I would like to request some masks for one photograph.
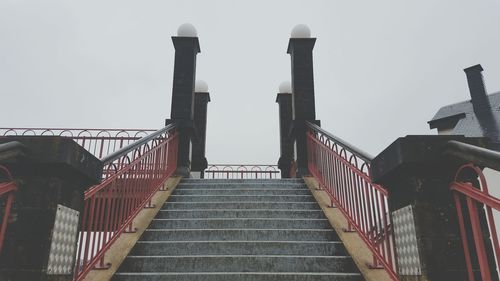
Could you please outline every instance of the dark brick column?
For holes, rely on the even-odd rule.
[[[196,69],[196,57],[200,50],[199,41],[197,37],[174,37],[172,39],[175,49],[175,58],[173,84],[171,110],[171,119],[167,120],[166,124],[173,122],[177,124],[179,132],[178,165],[177,174],[188,177],[190,172],[191,136],[193,132],[194,104],[194,93]]]
[[[280,138],[280,157],[278,161],[278,167],[281,171],[281,178],[289,178],[290,174],[291,164],[294,159],[294,155],[293,138],[291,135],[292,121],[292,93],[278,93],[276,99],[279,106],[279,116]]]
[[[467,277],[464,256],[456,211],[449,185],[453,180],[458,168],[465,161],[449,156],[445,156],[443,152],[448,141],[454,140],[484,147],[483,139],[475,138],[466,138],[462,136],[408,136],[398,139],[372,160],[372,176],[374,181],[389,189],[389,207],[396,243],[396,254],[399,267],[399,276],[401,281],[419,281],[423,280],[436,281],[448,280],[465,281]]]
[[[210,101],[210,96],[208,92],[195,92],[194,111],[194,125],[196,137],[196,141],[193,144],[192,162],[191,167],[191,171],[200,173],[200,178],[204,178],[203,174],[208,165],[207,160],[205,156],[206,138],[207,111],[207,106]]]
[[[294,120],[293,131],[295,138],[295,148],[297,167],[297,176],[302,176],[310,174],[307,167],[307,151],[306,130],[305,121],[316,122],[314,88],[313,63],[313,57],[312,52],[317,38],[290,38],[287,53],[291,55],[292,99],[293,118]]]
[[[12,211],[13,222],[8,226],[3,251],[0,257],[0,280],[22,281],[29,280],[55,281],[72,280],[78,231],[83,210],[84,192],[87,188],[101,180],[102,168],[101,162],[71,139],[60,137],[10,137],[0,139],[0,143],[15,141],[22,143],[26,148],[18,148],[0,153],[0,165],[6,166],[11,172],[18,186]],[[67,229],[54,236],[55,229],[61,230],[60,224],[55,224],[56,216],[60,217],[62,213],[71,214],[72,222],[68,218],[65,225],[75,227],[72,232]],[[67,251],[54,252],[51,248],[58,240],[59,250],[66,249]],[[54,259],[55,256],[68,258],[68,261]],[[57,239],[62,237],[62,232],[68,240]]]

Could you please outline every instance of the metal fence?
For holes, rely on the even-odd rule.
[[[344,141],[324,131],[320,127],[308,122],[307,142],[308,148],[308,164],[309,170],[318,181],[321,188],[327,192],[333,205],[341,211],[348,221],[348,231],[356,231],[372,252],[373,256],[372,268],[384,268],[393,280],[398,280],[396,271],[395,248],[394,240],[390,221],[388,205],[388,193],[386,189],[379,185],[372,183],[370,176],[370,164],[372,157],[366,153],[348,144]]]
[[[242,164],[211,164],[204,172],[205,178],[212,179],[270,179],[281,178],[279,168],[275,165],[268,165],[250,164],[246,165]]]
[[[3,166],[0,166],[0,254],[2,251],[3,243],[8,225],[9,224],[10,214],[14,199],[14,193],[17,189],[16,185],[8,169]]]
[[[99,159],[104,157],[130,144],[143,137],[144,137],[156,131],[155,130],[147,129],[96,129],[74,128],[0,128],[0,136],[62,136],[71,138]]]
[[[500,167],[500,152],[494,151],[455,141],[450,141],[445,152],[450,155],[469,161],[470,163],[462,166],[457,170],[454,181],[450,185],[451,192],[455,203],[469,281],[481,280],[486,281],[499,280],[500,256],[499,239],[494,217],[500,215],[500,199],[490,193],[491,188],[499,188],[498,183]],[[484,166],[490,168],[493,173],[486,176],[483,170]],[[498,186],[489,186],[488,181],[497,185]]]
[[[166,180],[175,172],[177,165],[178,134],[173,126],[168,126],[128,146],[121,149],[102,159],[105,165],[106,176],[103,181],[85,192],[85,202],[79,239],[75,272],[75,280],[83,280],[90,270],[97,268],[106,268],[104,255],[121,233],[133,231],[132,221],[142,208],[151,206],[151,198],[163,185]]]

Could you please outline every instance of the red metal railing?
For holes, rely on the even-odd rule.
[[[307,143],[308,147],[308,164],[309,170],[328,194],[332,204],[340,210],[348,221],[348,227],[345,231],[356,231],[373,253],[373,262],[370,266],[374,268],[384,268],[393,280],[397,280],[394,242],[390,222],[388,204],[388,191],[370,180],[370,163],[372,157],[342,140],[329,134],[314,124],[308,123]]]
[[[98,158],[102,158],[126,146],[143,137],[144,137],[156,131],[155,130],[145,129],[102,129],[68,128],[0,128],[0,136],[63,136],[72,138],[74,140],[88,151]]]
[[[85,192],[85,203],[79,240],[75,273],[75,280],[83,280],[90,270],[109,267],[104,262],[104,255],[121,233],[133,231],[132,221],[142,208],[151,207],[151,200],[154,194],[161,188],[164,182],[176,171],[178,139],[178,134],[173,126],[169,126],[146,137],[127,147],[115,152],[102,160],[106,166],[104,170],[107,171],[103,181]]]
[[[5,235],[9,221],[10,213],[14,200],[14,193],[17,189],[12,177],[8,169],[3,166],[0,166],[0,180],[3,180],[5,182],[0,182],[0,220],[1,218],[0,225],[0,253],[2,252],[4,237],[5,239]]]
[[[252,165],[230,164],[212,164],[204,171],[205,175],[205,178],[212,179],[267,179],[280,178],[280,172],[276,165]]]
[[[500,211],[500,199],[489,194],[488,187],[485,177],[480,168],[472,164],[461,166],[456,175],[455,180],[450,186],[451,191],[452,190],[457,212],[468,274],[469,281],[480,280],[485,281],[498,280],[497,271],[500,267],[500,250],[496,228],[492,210]],[[482,227],[480,217],[481,209],[485,210],[487,221],[487,235],[483,234],[484,227]],[[469,179],[479,177],[480,188],[476,188],[469,182],[463,180],[464,177]],[[475,276],[472,264],[474,262],[479,264],[480,274],[480,279]],[[495,257],[488,257],[487,250],[491,248]],[[490,260],[496,260],[496,269],[491,267]],[[468,233],[472,233],[473,243],[469,244]],[[471,255],[470,247],[473,247],[475,255]],[[469,212],[464,214],[464,208]]]

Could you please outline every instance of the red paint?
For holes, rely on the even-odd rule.
[[[0,199],[5,199],[5,205],[1,222],[0,227],[0,253],[2,252],[3,244],[9,221],[10,212],[13,204],[14,198],[14,194],[17,189],[17,187],[8,169],[3,166],[0,166],[0,172],[4,174],[7,180],[8,181],[0,183]]]
[[[105,168],[106,172],[101,183],[92,187],[85,192],[85,201],[75,269],[75,280],[83,280],[90,270],[97,269],[105,269],[110,266],[104,262],[104,255],[114,242],[122,233],[133,231],[132,221],[135,217],[144,207],[148,205],[155,193],[162,187],[164,183],[176,170],[177,157],[178,135],[174,129],[142,145],[135,150],[114,161]]]
[[[232,164],[212,164],[204,171],[205,175],[205,178],[212,179],[265,179],[280,178],[280,172],[276,165],[260,165],[256,164],[254,165]]]
[[[469,280],[475,281],[472,263],[472,259],[477,260],[480,268],[481,280],[486,281],[491,281],[495,270],[491,270],[487,255],[485,244],[489,243],[496,257],[496,267],[500,269],[500,248],[495,223],[493,216],[493,210],[500,211],[500,199],[489,194],[487,182],[480,168],[472,164],[468,164],[459,168],[456,175],[455,180],[450,186],[453,194],[457,212],[464,251]],[[489,240],[484,239],[485,235],[481,227],[479,218],[478,207],[485,209],[488,224]],[[472,173],[479,178],[480,188],[476,188],[470,183],[459,179],[464,175]],[[467,237],[467,226],[469,226],[472,233],[473,241],[473,245],[469,245]],[[477,255],[476,257],[471,256],[470,246],[473,246]],[[464,206],[464,199],[467,207],[468,216],[464,216],[463,212]]]
[[[318,132],[314,132],[310,130],[307,137],[308,149],[308,168],[312,175],[318,180],[321,189],[325,190],[334,204],[343,214],[348,222],[348,231],[356,231],[373,253],[373,262],[369,266],[373,268],[384,268],[393,280],[397,279],[394,243],[388,210],[388,191],[381,186],[371,182],[369,163],[357,156],[346,147],[344,147]]]

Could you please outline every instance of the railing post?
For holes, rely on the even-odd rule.
[[[9,137],[1,138],[0,143],[16,141],[24,145],[23,147],[0,153],[0,164],[8,168],[18,186],[12,211],[13,221],[7,229],[4,247],[0,257],[0,280],[22,281],[27,280],[72,280],[76,254],[77,240],[84,200],[84,190],[100,181],[102,172],[102,163],[96,158],[73,140],[63,137],[32,136],[28,137]]]
[[[166,119],[166,125],[176,122],[179,133],[179,137],[177,167],[177,174],[187,177],[190,177],[191,137],[193,130],[193,122],[194,114],[193,110],[196,68],[196,57],[200,50],[199,41],[193,26],[187,25],[182,25],[178,31],[178,36],[173,36],[172,39],[175,49],[175,55],[173,85],[171,108],[171,119]]]
[[[463,160],[442,154],[449,140],[455,140],[485,147],[483,139],[475,138],[466,138],[462,136],[407,136],[398,139],[373,159],[371,168],[373,181],[386,187],[389,192],[389,213],[386,215],[391,217],[391,225],[394,232],[396,256],[398,267],[399,280],[408,281],[468,280],[457,215],[452,194],[449,187],[460,165],[464,164]]]
[[[290,178],[291,176],[290,172],[292,167],[292,162],[294,158],[293,137],[291,135],[291,129],[293,117],[292,100],[291,88],[287,84],[282,84],[283,86],[280,85],[280,93],[277,94],[276,101],[279,106],[279,116],[280,138],[280,157],[278,161],[278,167],[281,171],[281,178]]]
[[[295,137],[295,150],[297,166],[297,176],[300,177],[309,174],[308,167],[306,128],[305,122],[309,121],[319,125],[319,121],[316,120],[315,109],[314,84],[313,67],[313,57],[312,52],[317,38],[310,38],[310,32],[306,26],[299,25],[295,27],[289,40],[287,52],[291,57],[292,96],[293,128],[293,133]]]
[[[208,162],[205,156],[206,140],[207,107],[208,103],[210,100],[210,95],[207,87],[203,88],[200,87],[195,93],[194,108],[194,125],[196,137],[196,140],[193,144],[192,158],[191,169],[193,177],[204,178],[204,171],[208,166]]]

